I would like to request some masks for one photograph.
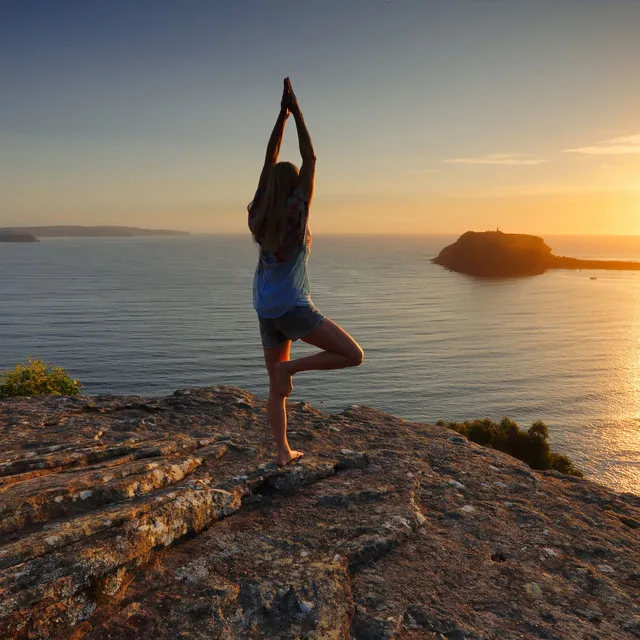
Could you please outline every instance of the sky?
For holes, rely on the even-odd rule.
[[[246,206],[255,189],[269,135],[278,113],[284,75],[291,78],[318,157],[311,227],[319,233],[459,233],[498,227],[505,231],[546,234],[640,234],[640,82],[636,81],[640,52],[640,0],[180,0],[95,1],[3,0],[0,8],[0,225],[113,224],[222,233],[246,232]],[[280,158],[300,163],[294,126],[290,119]]]

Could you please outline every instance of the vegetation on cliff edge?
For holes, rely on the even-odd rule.
[[[553,469],[566,474],[583,477],[582,472],[574,466],[573,462],[566,456],[551,451],[548,442],[548,427],[541,421],[534,422],[528,430],[521,429],[517,423],[505,417],[501,422],[495,422],[487,418],[460,423],[439,421],[438,425],[447,427],[465,436],[473,442],[504,452],[525,462],[532,468],[538,470]]]
[[[16,365],[15,369],[0,371],[0,398],[16,396],[57,395],[74,395],[80,392],[82,385],[78,380],[72,378],[64,368],[49,365],[36,358],[29,358],[26,363]]]

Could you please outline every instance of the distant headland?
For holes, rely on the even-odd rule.
[[[6,232],[0,229],[0,242],[7,242],[30,243],[36,243],[40,241],[34,236],[30,234],[26,233],[20,233]]]
[[[555,255],[541,237],[523,234],[508,234],[498,230],[482,232],[467,231],[456,242],[444,248],[432,262],[457,272],[482,277],[511,277],[543,274],[549,269],[581,269],[640,270],[640,262],[622,261],[585,260]]]
[[[88,237],[124,237],[157,236],[184,236],[191,235],[187,232],[161,229],[147,229],[135,227],[119,226],[91,226],[58,225],[52,226],[10,227],[0,228],[0,238],[4,241],[37,241],[37,238]],[[11,240],[17,235],[30,235],[35,240]]]

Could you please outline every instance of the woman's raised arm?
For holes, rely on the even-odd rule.
[[[311,138],[306,126],[303,116],[292,88],[288,77],[285,81],[285,91],[288,101],[288,107],[295,119],[300,151],[303,160],[298,183],[304,190],[308,198],[310,204],[313,194],[316,158]]]
[[[259,180],[258,188],[266,188],[267,176],[270,167],[277,162],[281,146],[286,121],[289,115],[288,102],[288,77],[284,82],[283,96],[282,96],[280,112],[277,119],[269,139],[266,152],[264,165]]]

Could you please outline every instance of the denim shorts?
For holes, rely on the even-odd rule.
[[[288,340],[295,341],[307,335],[324,321],[325,317],[314,305],[295,306],[294,308],[277,318],[266,318],[259,316],[259,324],[262,344],[264,348],[271,348],[279,346]]]

